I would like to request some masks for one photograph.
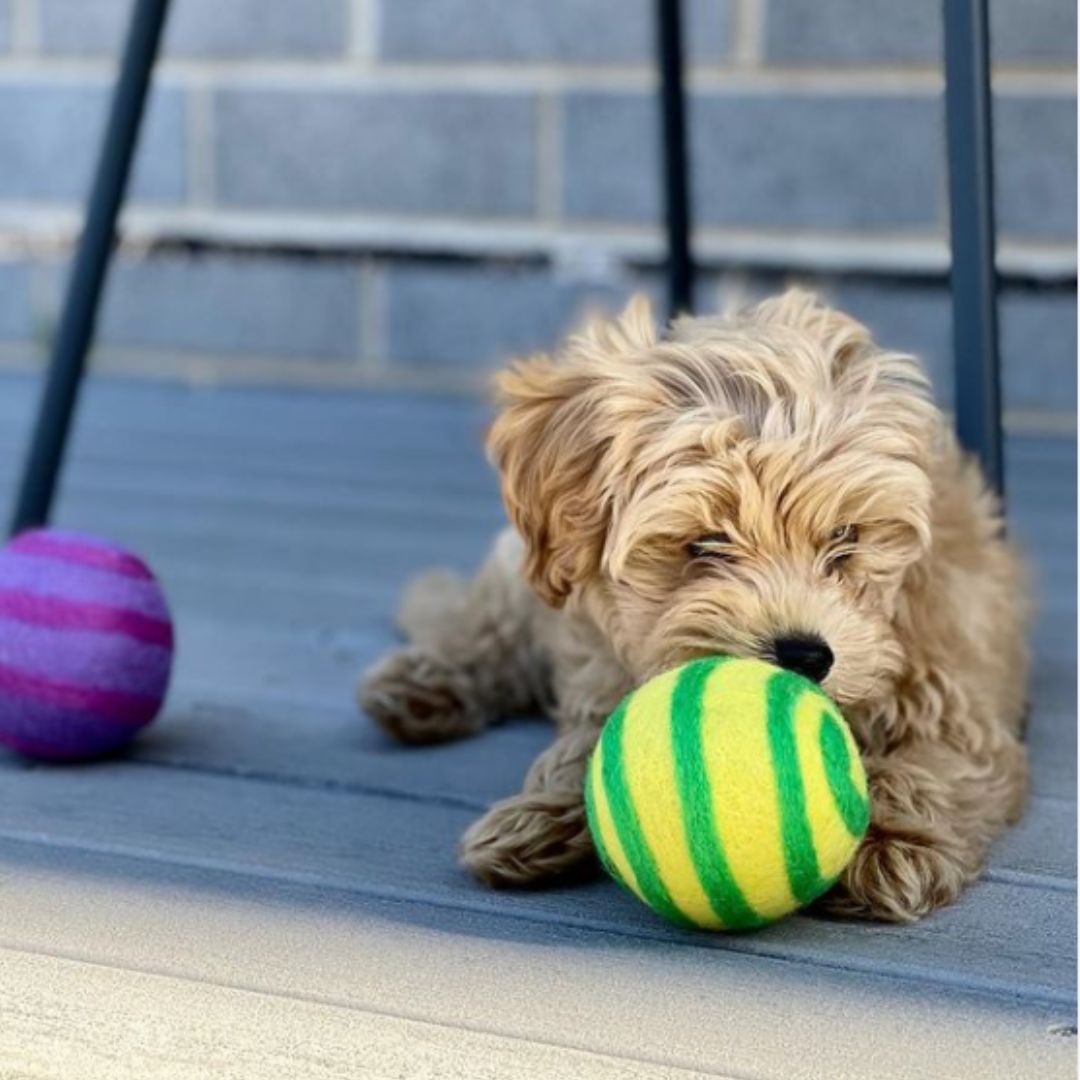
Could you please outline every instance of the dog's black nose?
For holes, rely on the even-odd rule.
[[[818,637],[810,635],[796,636],[795,635],[776,639],[773,644],[773,652],[779,665],[819,683],[824,679],[832,667],[834,656],[827,643]]]

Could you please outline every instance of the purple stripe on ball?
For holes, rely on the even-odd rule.
[[[0,587],[0,616],[24,623],[61,630],[85,630],[119,634],[140,642],[170,648],[173,644],[172,626],[169,621],[116,607],[83,601],[75,602],[59,597],[42,596],[25,590],[6,590]]]
[[[0,664],[15,671],[90,690],[98,689],[138,695],[163,697],[167,687],[172,655],[171,648],[141,643],[115,634],[105,634],[93,631],[59,630],[32,625],[0,617]]]
[[[0,550],[0,741],[35,756],[57,759],[85,758],[113,750],[131,738],[138,728],[152,720],[160,708],[168,686],[173,650],[172,624],[164,594],[143,561],[118,545],[82,533],[44,529],[24,534]]]
[[[153,618],[168,619],[169,615],[160,586],[153,580],[124,577],[54,560],[19,554],[9,547],[0,551],[0,588],[21,590],[44,596],[58,596],[72,601],[103,602],[107,596],[109,604]]]
[[[0,698],[8,720],[19,707],[19,702],[54,707],[59,711],[73,713],[88,713],[118,724],[139,726],[152,720],[160,705],[160,697],[132,694],[68,684],[11,668],[0,663]]]
[[[10,543],[11,550],[25,554],[46,557],[140,579],[152,579],[153,575],[142,560],[121,548],[93,536],[69,530],[42,529],[22,533]]]
[[[109,717],[82,710],[71,709],[23,698],[15,701],[0,694],[0,742],[23,754],[58,761],[83,759],[115,750],[127,743],[140,726],[119,722]]]

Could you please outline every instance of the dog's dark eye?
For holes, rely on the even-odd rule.
[[[845,524],[836,527],[830,534],[829,539],[830,553],[828,557],[828,566],[830,570],[837,569],[847,562],[852,556],[859,537],[859,531],[857,526],[853,524]]]
[[[686,553],[693,559],[707,559],[715,561],[732,561],[733,557],[730,537],[725,533],[719,533],[707,534],[686,545]]]

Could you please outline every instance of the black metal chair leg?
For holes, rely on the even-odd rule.
[[[47,374],[46,383],[12,523],[12,533],[47,522],[95,326],[98,307],[114,242],[116,223],[125,190],[170,0],[136,0],[88,205],[85,224],[68,286]]]
[[[1000,493],[1004,493],[1000,375],[998,337],[992,139],[992,111],[987,0],[944,0],[946,105],[951,241],[951,275],[957,430],[961,443],[977,454],[988,479]]]
[[[690,201],[687,147],[681,0],[657,0],[657,32],[664,167],[663,172],[666,214],[667,258],[669,311],[672,316],[693,310],[694,270],[690,247]]]

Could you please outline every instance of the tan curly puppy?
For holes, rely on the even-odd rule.
[[[516,364],[497,378],[502,408],[488,439],[514,529],[500,536],[488,561],[470,584],[443,573],[420,579],[409,591],[400,620],[412,643],[373,668],[361,689],[361,705],[386,730],[409,743],[472,735],[501,716],[541,707],[555,719],[558,736],[528,771],[522,793],[496,804],[463,837],[462,860],[477,876],[494,885],[530,885],[576,869],[593,855],[581,795],[585,763],[605,718],[628,690],[678,662],[713,652],[764,657],[817,679],[842,707],[860,743],[871,786],[872,823],[861,850],[824,904],[835,911],[903,922],[950,902],[979,872],[992,839],[1021,813],[1026,787],[1026,755],[1021,740],[1026,674],[1026,592],[1018,561],[1005,542],[997,505],[929,397],[926,381],[914,359],[877,348],[864,326],[794,290],[730,317],[681,319],[659,338],[647,301],[636,299],[616,321],[595,321],[553,357],[540,355]]]

